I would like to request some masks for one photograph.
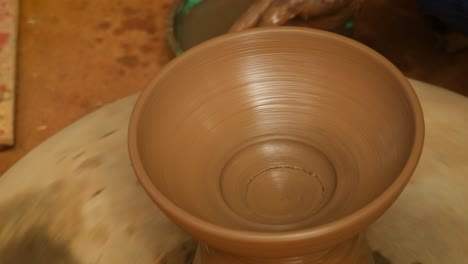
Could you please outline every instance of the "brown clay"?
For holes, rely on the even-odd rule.
[[[204,0],[200,3],[192,7],[189,12],[178,11],[183,9],[188,5],[188,1],[178,1],[175,6],[175,12],[168,20],[169,30],[169,38],[173,43],[170,45],[179,45],[182,50],[186,50],[207,40],[226,33],[235,22],[252,4],[254,0],[238,0],[230,1],[208,0]]]
[[[309,29],[282,27],[256,29],[224,35],[201,44],[169,63],[142,93],[136,105],[130,122],[129,137],[130,156],[137,175],[148,194],[173,221],[201,242],[195,263],[373,263],[363,237],[364,229],[384,213],[405,187],[419,159],[423,144],[424,122],[418,99],[406,78],[382,56],[355,41],[330,33]]]
[[[333,30],[342,25],[357,12],[362,4],[363,0],[337,0],[327,1],[305,0],[286,1],[282,0],[256,0],[237,20],[230,28],[229,31],[234,32],[240,31],[258,26],[280,26],[285,25],[296,17],[301,17],[311,27],[326,30]]]

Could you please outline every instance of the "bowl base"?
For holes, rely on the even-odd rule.
[[[255,258],[234,256],[214,249],[202,243],[199,244],[192,264],[217,264],[221,263],[226,264],[285,264],[292,263],[315,264],[344,264],[374,264],[375,262],[370,249],[364,235],[361,235],[330,249],[317,252],[302,256],[296,256],[284,258]]]
[[[300,229],[311,221],[315,220],[315,216],[329,203],[335,191],[336,183],[336,174],[334,166],[324,153],[312,146],[296,140],[277,138],[273,139],[269,138],[246,145],[232,156],[227,162],[222,170],[220,183],[221,193],[225,202],[232,210],[234,214],[260,229],[271,231]]]

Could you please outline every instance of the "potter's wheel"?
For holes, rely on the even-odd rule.
[[[17,260],[24,256],[24,246],[35,246],[43,251],[29,251],[38,254],[33,259],[47,263],[58,261],[77,264],[92,263],[160,263],[175,264],[190,263],[195,243],[184,233],[164,216],[147,196],[137,181],[130,164],[127,149],[127,128],[130,114],[137,96],[131,96],[105,107],[87,116],[48,140],[25,157],[0,178],[0,263],[25,263]],[[468,170],[468,123],[465,116],[468,111],[468,98],[421,82],[412,81],[425,113],[426,125],[426,141],[421,160],[410,183],[392,208],[370,228],[367,235],[378,264],[392,263],[403,264],[415,263],[434,264],[446,263],[455,264],[468,263],[468,211],[467,202]]]

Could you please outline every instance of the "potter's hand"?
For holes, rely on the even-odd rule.
[[[318,20],[320,25],[325,28],[334,26],[349,18],[360,6],[364,0],[255,0],[251,7],[234,23],[230,30],[231,32],[238,31],[258,26],[278,26],[286,24],[289,21],[299,16],[305,20]]]

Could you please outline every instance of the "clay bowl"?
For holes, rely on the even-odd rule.
[[[350,39],[331,33],[309,29],[282,27],[255,29],[240,33],[223,35],[195,47],[169,63],[142,93],[134,109],[129,130],[130,155],[136,174],[150,197],[173,221],[204,244],[199,248],[195,263],[291,263],[291,258],[309,263],[372,263],[361,235],[365,228],[385,212],[404,188],[417,164],[423,145],[424,130],[423,117],[417,97],[405,77],[390,63],[376,52]]]

